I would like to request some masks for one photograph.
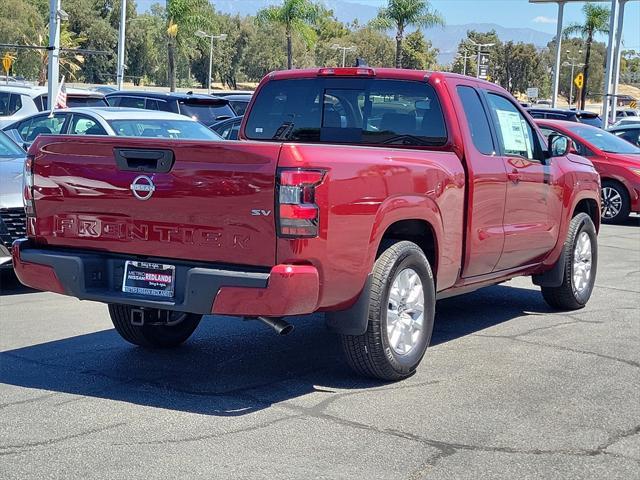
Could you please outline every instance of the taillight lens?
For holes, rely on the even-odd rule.
[[[318,236],[319,209],[315,202],[315,187],[321,183],[325,172],[320,170],[290,169],[284,169],[280,171],[279,180],[278,205],[278,227],[280,236],[289,237],[314,237]]]
[[[34,164],[34,157],[29,155],[26,158],[23,171],[23,199],[26,216],[35,216],[35,207],[33,194],[34,180],[33,172]]]

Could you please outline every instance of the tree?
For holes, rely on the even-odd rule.
[[[312,27],[319,16],[319,11],[317,6],[308,0],[285,0],[281,6],[273,6],[267,7],[257,12],[257,19],[260,25],[271,24],[279,25],[284,27],[287,45],[287,69],[293,69],[292,37],[295,32],[301,36],[309,46],[314,45],[316,38],[316,33]]]
[[[405,68],[423,70],[433,69],[437,64],[438,49],[432,47],[431,41],[425,40],[423,33],[419,31],[415,31],[407,36],[403,44],[402,50],[403,66]]]
[[[387,6],[379,10],[376,18],[371,23],[373,27],[383,30],[396,29],[396,45],[395,64],[396,68],[402,68],[402,46],[405,29],[410,26],[414,26],[420,28],[424,28],[439,25],[444,25],[444,20],[440,14],[432,9],[428,0],[388,0]]]
[[[587,2],[582,9],[585,16],[584,23],[574,23],[565,28],[564,32],[564,36],[577,35],[583,38],[586,44],[586,49],[583,72],[584,76],[584,87],[581,92],[580,103],[580,110],[585,108],[591,58],[591,50],[595,35],[600,34],[605,34],[609,32],[608,24],[609,22],[610,12],[608,8],[593,4]]]

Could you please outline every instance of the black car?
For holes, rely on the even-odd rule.
[[[237,140],[240,126],[243,116],[238,116],[217,122],[214,124],[209,126],[213,131],[217,133],[226,140]]]
[[[600,128],[602,128],[603,124],[602,120],[598,114],[593,112],[582,110],[560,109],[530,107],[526,109],[531,116],[536,119],[546,119],[570,121],[574,122],[583,123]]]
[[[244,115],[252,96],[251,94],[234,94],[223,97],[228,100],[236,115],[240,116]]]
[[[208,126],[218,121],[237,116],[226,98],[199,94],[174,92],[170,93],[139,91],[118,91],[106,95],[106,99],[110,106],[166,111],[181,114],[195,119]]]
[[[640,147],[640,121],[636,124],[628,124],[616,126],[609,129],[609,132],[639,147]]]

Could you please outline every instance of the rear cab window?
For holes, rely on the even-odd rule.
[[[314,78],[271,80],[263,86],[249,114],[244,134],[248,139],[277,141],[288,140],[315,143],[367,144],[372,145],[441,146],[447,143],[447,133],[440,103],[434,89],[426,83],[416,81],[350,77]]]
[[[473,88],[468,86],[458,86],[457,91],[461,101],[467,120],[474,145],[479,152],[485,155],[493,155],[495,151],[493,140],[488,118],[477,91]]]

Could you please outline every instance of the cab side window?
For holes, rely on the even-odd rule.
[[[492,93],[488,93],[487,97],[493,115],[493,119],[503,154],[507,156],[523,157],[529,160],[536,160],[538,148],[535,139],[535,133],[533,129],[513,103],[504,97]]]
[[[465,86],[458,86],[457,91],[463,106],[475,148],[484,155],[494,155],[495,149],[488,119],[486,113],[479,96],[476,90],[471,87]]]
[[[78,115],[74,115],[71,125],[70,134],[75,135],[107,135],[107,133],[102,126],[98,124],[95,120],[89,117]]]
[[[66,114],[56,115],[52,118],[47,115],[40,116],[31,120],[28,128],[26,131],[22,128],[18,129],[21,135],[27,142],[33,142],[38,135],[43,134],[60,134],[66,119]]]

